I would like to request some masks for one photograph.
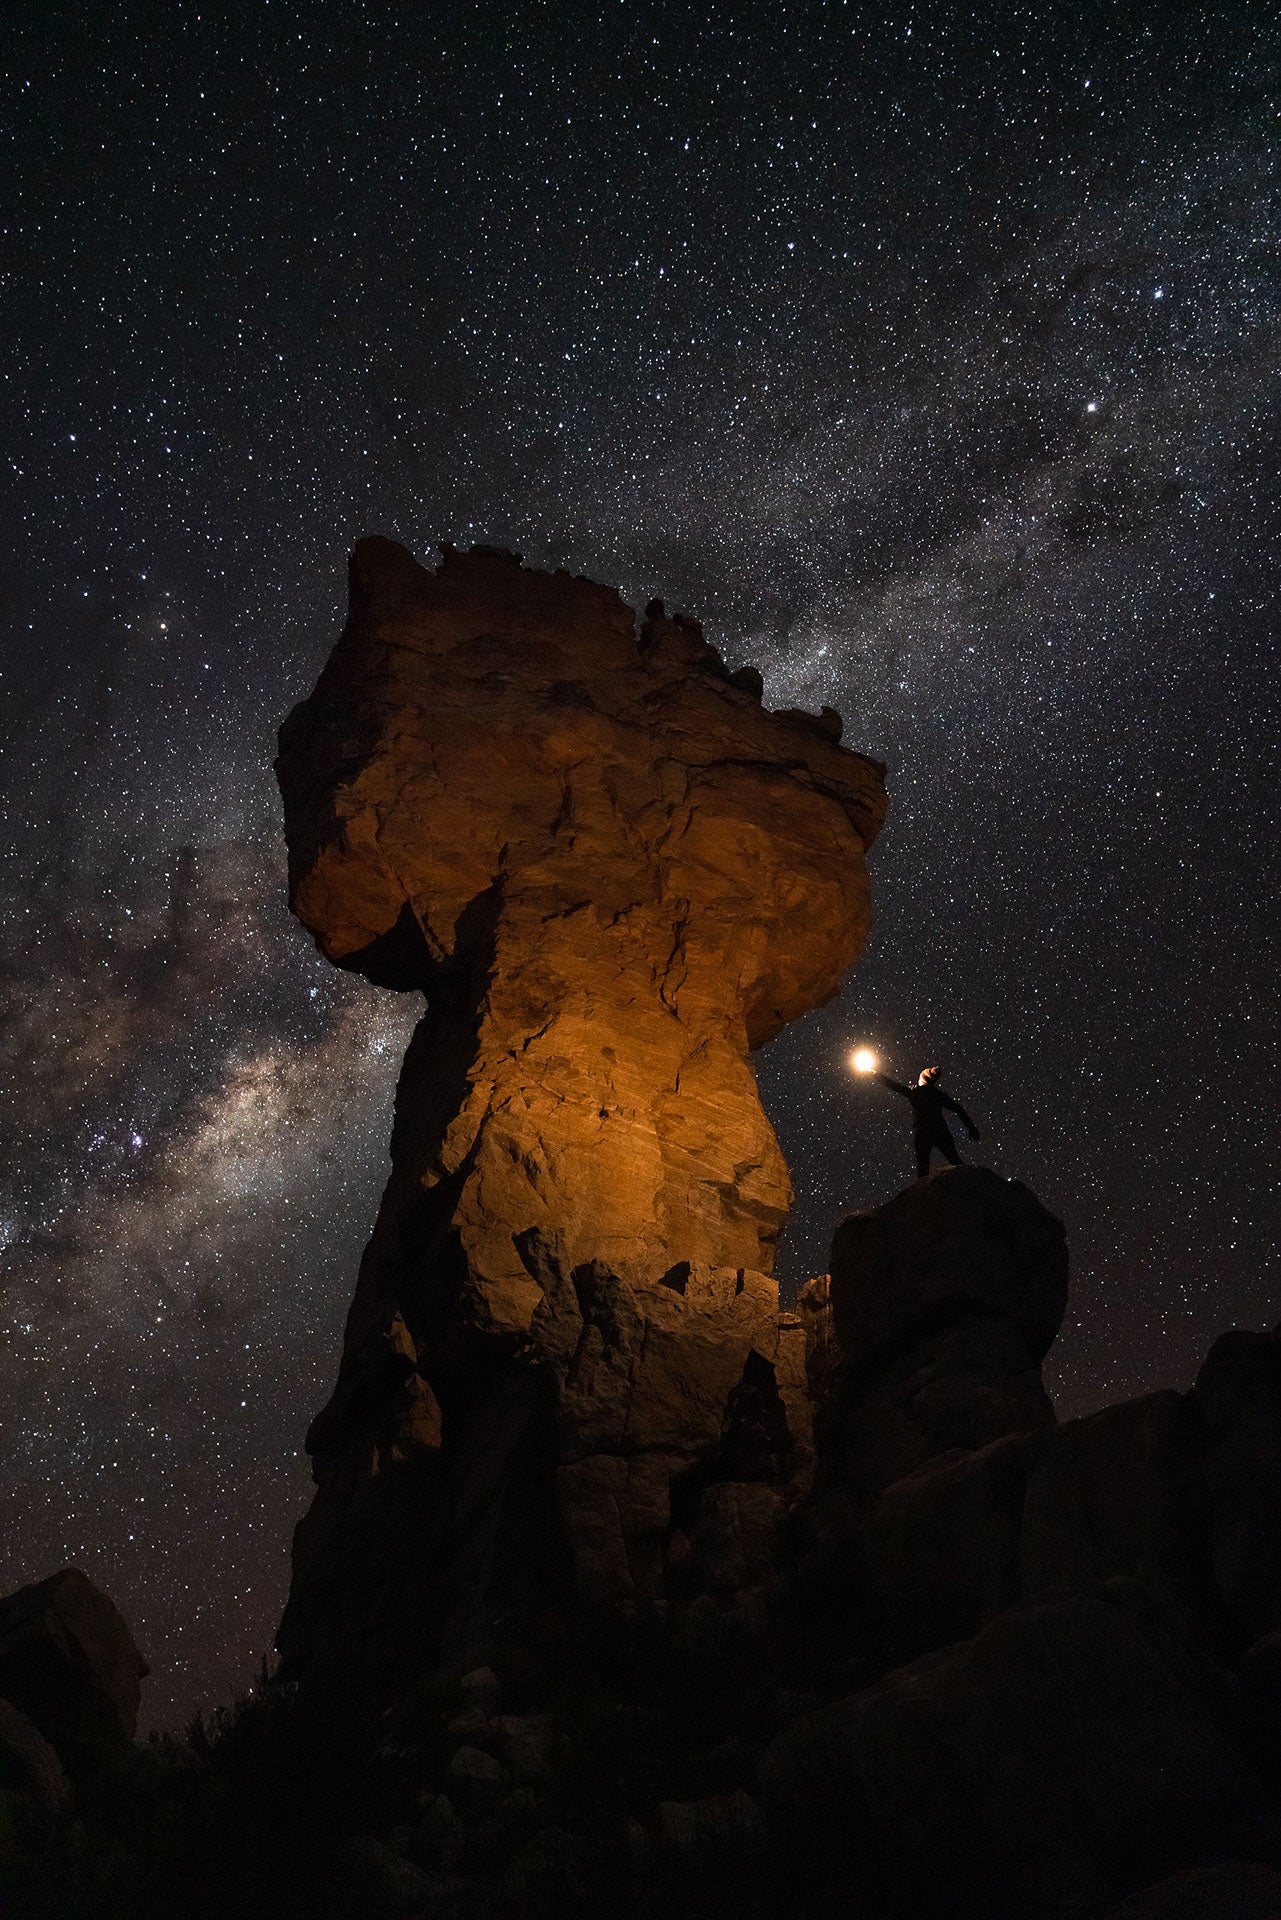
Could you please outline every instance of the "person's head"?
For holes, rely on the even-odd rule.
[[[930,1066],[921,1070],[918,1081],[920,1086],[933,1085],[938,1079],[940,1071],[939,1066]]]

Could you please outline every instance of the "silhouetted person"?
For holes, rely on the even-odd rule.
[[[923,1069],[915,1085],[909,1086],[883,1073],[876,1075],[884,1086],[908,1099],[913,1111],[913,1142],[919,1178],[928,1173],[931,1154],[936,1148],[952,1166],[962,1163],[944,1115],[945,1110],[956,1114],[966,1129],[969,1139],[977,1142],[980,1134],[967,1112],[938,1085],[939,1068],[935,1066]]]

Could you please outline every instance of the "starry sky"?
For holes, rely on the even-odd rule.
[[[313,682],[342,621],[347,549],[364,532],[391,533],[429,562],[436,542],[490,541],[696,614],[732,664],[759,663],[771,705],[838,706],[849,743],[887,761],[894,813],[873,858],[878,923],[867,959],[839,1000],[790,1030],[760,1058],[761,1089],[793,1168],[799,1203],[779,1267],[787,1288],[822,1267],[833,1221],[898,1189],[912,1169],[900,1103],[844,1071],[850,1043],[869,1039],[902,1076],[933,1060],[981,1125],[987,1163],[1026,1181],[1068,1224],[1075,1294],[1046,1376],[1064,1416],[1191,1377],[1217,1331],[1281,1320],[1277,1219],[1278,534],[1281,36],[1266,6],[721,4],[482,0],[478,5],[158,4],[56,9],[17,0],[3,51],[3,450],[0,1050],[0,1591],[74,1561],[116,1597],[155,1669],[146,1712],[161,1727],[243,1690],[270,1643],[309,1482],[301,1435],[333,1379],[344,1311],[384,1177],[393,1085],[415,1006],[324,966],[286,913],[274,729]]]

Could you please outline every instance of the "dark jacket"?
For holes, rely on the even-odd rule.
[[[907,1099],[912,1106],[915,1133],[936,1137],[948,1132],[943,1112],[948,1111],[956,1114],[972,1139],[978,1137],[978,1131],[968,1113],[935,1082],[907,1085],[883,1073],[877,1076],[883,1085]]]

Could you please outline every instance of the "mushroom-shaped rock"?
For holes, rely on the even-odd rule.
[[[370,538],[352,556],[350,620],[313,694],[282,727],[278,772],[285,804],[292,905],[328,958],[386,984],[425,989],[431,1009],[407,1066],[399,1164],[421,1189],[445,1199],[466,1259],[472,1310],[479,1320],[524,1330],[539,1299],[511,1238],[529,1227],[563,1234],[571,1262],[598,1258],[618,1274],[657,1277],[677,1258],[767,1271],[790,1198],[786,1169],[760,1107],[747,1053],[835,992],[866,937],[869,913],[863,853],[884,818],[882,770],[799,719],[773,715],[731,681],[693,622],[656,613],[640,627],[616,593],[581,579],[535,572],[502,552],[450,552],[433,575],[391,541]]]
[[[428,998],[398,1089],[392,1176],[359,1279],[336,1393],[308,1436],[323,1492],[296,1543],[294,1591],[280,1642],[291,1664],[343,1614],[358,1620],[366,1603],[432,1560],[432,1607],[451,1605],[450,1556],[530,1450],[535,1393],[497,1365],[517,1352],[559,1384],[542,1412],[577,1538],[603,1530],[597,1558],[624,1586],[650,1592],[660,1568],[668,1479],[719,1436],[727,1385],[741,1376],[746,1305],[764,1289],[774,1329],[773,1248],[791,1200],[786,1168],[758,1098],[749,1052],[835,992],[869,930],[865,852],[884,816],[883,768],[838,746],[836,721],[763,710],[757,684],[733,680],[694,622],[651,603],[641,624],[614,591],[486,549],[451,551],[431,574],[393,541],[366,539],[352,555],[350,617],[314,692],[284,723],[277,768],[284,800],[292,906],[331,961]],[[660,1327],[671,1352],[627,1381],[612,1375],[611,1327]],[[575,1425],[607,1387],[632,1408],[615,1438],[585,1444]],[[492,1539],[459,1580],[515,1577]],[[659,1405],[667,1378],[683,1381],[683,1416],[669,1431]],[[556,1347],[566,1326],[594,1357],[590,1396],[583,1360]],[[426,1547],[423,1515],[449,1511],[452,1535]],[[566,1291],[547,1302],[548,1263],[533,1250],[553,1246]],[[401,1535],[394,1574],[374,1543]],[[459,1658],[487,1658],[486,1645],[463,1634]],[[637,1437],[650,1413],[663,1428],[661,1444]]]

